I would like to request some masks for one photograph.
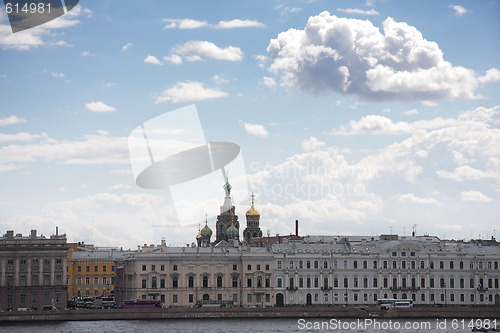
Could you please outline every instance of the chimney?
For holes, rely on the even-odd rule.
[[[295,223],[295,234],[298,238],[299,233],[298,235],[298,220],[296,220]]]
[[[56,236],[58,236],[58,226],[56,226]]]
[[[6,234],[6,238],[9,239],[13,239],[14,237],[13,230],[8,230]]]
[[[30,238],[32,239],[36,239],[37,237],[37,230],[31,230],[31,233]]]
[[[276,243],[279,244],[280,242],[279,234],[276,234]]]

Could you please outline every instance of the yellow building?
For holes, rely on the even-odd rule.
[[[115,274],[115,265],[114,261],[118,258],[124,258],[122,257],[130,251],[123,251],[117,248],[96,248],[92,245],[87,245],[83,243],[69,243],[67,272],[68,292],[68,298],[79,297],[87,297],[108,296],[114,294]]]

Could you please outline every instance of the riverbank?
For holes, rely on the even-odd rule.
[[[156,319],[193,319],[222,318],[385,318],[389,319],[400,318],[469,318],[474,319],[479,318],[500,319],[500,306],[489,306],[487,307],[450,307],[436,308],[424,307],[402,308],[393,308],[387,311],[382,311],[375,307],[361,309],[354,307],[304,307],[262,308],[218,308],[214,309],[200,308],[179,308],[136,310],[131,309],[85,310],[41,311],[33,311],[29,312],[17,311],[0,313],[0,322],[60,321],[84,321],[107,320],[133,320]]]

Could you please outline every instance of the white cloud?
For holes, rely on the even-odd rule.
[[[117,85],[115,84],[117,83],[112,82],[108,82],[102,81],[101,83],[101,87],[106,88],[111,88]]]
[[[21,123],[25,123],[27,121],[23,118],[20,118],[14,115],[11,115],[11,116],[0,118],[0,127],[5,126]]]
[[[90,57],[95,56],[95,54],[89,51],[82,51],[81,56],[86,57]]]
[[[112,185],[111,189],[115,189],[119,190],[124,189],[128,189],[131,187],[127,184],[117,184],[113,186]]]
[[[437,200],[430,198],[417,197],[412,193],[409,193],[405,194],[398,194],[397,199],[401,202],[416,204],[434,204],[436,205],[440,203]]]
[[[212,81],[219,85],[224,84],[230,83],[228,82],[230,81],[226,79],[221,75],[217,75],[217,74],[212,77]]]
[[[213,43],[206,41],[189,41],[175,49],[175,53],[191,57],[191,61],[195,60],[200,60],[204,57],[216,59],[220,60],[235,61],[240,61],[243,57],[243,53],[239,47],[230,46],[223,48],[219,47]]]
[[[60,192],[65,192],[66,190],[67,189],[63,186],[60,186],[58,190]]]
[[[245,131],[251,135],[259,137],[265,138],[269,136],[269,132],[267,131],[263,125],[258,124],[244,123],[244,127]]]
[[[87,184],[82,184],[81,183],[80,188],[85,189],[87,189],[91,187],[91,185]]]
[[[124,52],[130,49],[133,45],[133,43],[128,43],[124,45],[123,45],[121,50],[123,51],[121,52]]]
[[[144,60],[145,63],[150,64],[162,66],[163,64],[159,59],[154,56],[150,55],[148,55]]]
[[[429,101],[441,99],[476,98],[474,92],[479,82],[473,70],[458,66],[454,66],[443,59],[443,53],[437,43],[426,40],[417,29],[403,22],[397,22],[390,17],[383,21],[383,33],[369,21],[356,19],[340,18],[327,12],[309,18],[304,30],[290,29],[279,34],[276,38],[271,40],[267,49],[270,63],[269,70],[280,78],[281,85],[298,87],[304,91],[316,94],[337,92],[355,95],[372,100],[422,100]]]
[[[455,15],[457,16],[461,16],[470,11],[468,10],[463,7],[459,5],[450,5],[449,7],[453,9],[455,11]]]
[[[179,82],[171,86],[162,92],[159,97],[157,97],[155,102],[156,104],[168,101],[175,103],[190,101],[198,101],[215,98],[220,98],[228,96],[228,93],[217,89],[206,88],[203,83],[195,81],[187,81],[183,82]]]
[[[309,137],[311,138],[302,141],[301,146],[303,150],[307,152],[311,152],[318,149],[323,148],[326,144],[325,142],[321,141],[320,141],[315,137]]]
[[[4,49],[13,49],[23,51],[38,47],[45,45],[68,46],[73,46],[65,41],[55,41],[50,39],[51,38],[56,38],[57,34],[53,31],[57,29],[62,29],[74,26],[81,22],[76,18],[83,14],[88,14],[88,10],[82,8],[82,7],[78,5],[66,14],[44,24],[22,31],[13,34],[10,25],[6,24],[0,24],[0,46]],[[0,12],[0,23],[7,20],[7,17],[3,8]],[[41,37],[49,38],[48,40]]]
[[[227,29],[236,28],[241,28],[256,27],[261,28],[265,27],[265,25],[259,21],[247,20],[234,19],[230,21],[221,21],[217,24],[217,28]]]
[[[410,109],[412,110],[409,110],[402,113],[407,116],[411,116],[414,115],[419,114],[419,110],[415,109]]]
[[[61,72],[53,72],[51,73],[52,77],[61,78],[65,77],[65,74]]]
[[[469,165],[465,165],[456,168],[451,172],[444,170],[440,170],[436,171],[437,175],[442,178],[450,179],[456,181],[461,182],[465,180],[477,180],[491,178],[492,176],[490,173],[470,167]]]
[[[265,86],[271,88],[276,86],[276,82],[273,78],[269,77],[263,77],[260,83]]]
[[[176,54],[173,54],[169,56],[165,56],[164,55],[163,60],[173,64],[179,65],[177,64],[182,64],[183,61],[181,56],[180,56]]]
[[[49,138],[48,137],[46,133],[38,134],[33,134],[22,132],[14,134],[10,134],[0,133],[0,143],[19,142],[30,142],[45,138]]]
[[[208,23],[205,21],[198,21],[193,19],[189,19],[187,18],[185,19],[163,19],[163,22],[167,22],[168,24],[164,26],[164,29],[176,29],[174,28],[183,29],[196,29],[208,26]]]
[[[493,83],[499,81],[500,81],[500,70],[499,70],[495,68],[492,68],[488,70],[484,76],[482,76],[478,77],[478,81],[482,83]]]
[[[337,8],[337,11],[342,12],[347,14],[366,15],[372,16],[379,15],[380,15],[378,12],[373,9],[373,8],[369,10],[365,10],[354,8],[347,8],[345,9]]]
[[[116,110],[117,109],[113,107],[106,104],[101,101],[96,101],[98,102],[91,101],[93,102],[85,103],[85,108],[90,111],[95,112],[115,112]]]
[[[462,191],[460,194],[460,200],[466,202],[475,202],[488,203],[493,201],[493,199],[489,197],[478,191]]]

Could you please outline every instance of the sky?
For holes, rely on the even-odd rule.
[[[171,246],[192,243],[198,231],[198,223],[179,224],[169,191],[142,188],[137,185],[129,156],[128,135],[144,122],[171,111],[191,105],[196,107],[206,142],[231,142],[240,146],[249,190],[241,201],[235,203],[242,229],[246,226],[245,213],[251,206],[250,192],[255,192],[255,207],[261,214],[260,225],[264,234],[285,235],[294,232],[294,220],[299,220],[300,235],[330,235],[429,234],[448,239],[490,238],[500,232],[500,1],[411,1],[389,0],[346,1],[321,0],[193,1],[145,1],[113,0],[103,1],[81,0],[78,6],[51,22],[13,34],[5,10],[0,11],[0,234],[9,230],[26,235],[32,228],[47,236],[54,234],[56,225],[70,242],[83,241],[100,246],[132,248],[145,244],[159,244],[162,238]],[[205,207],[211,229],[225,197],[214,192],[210,207]]]

